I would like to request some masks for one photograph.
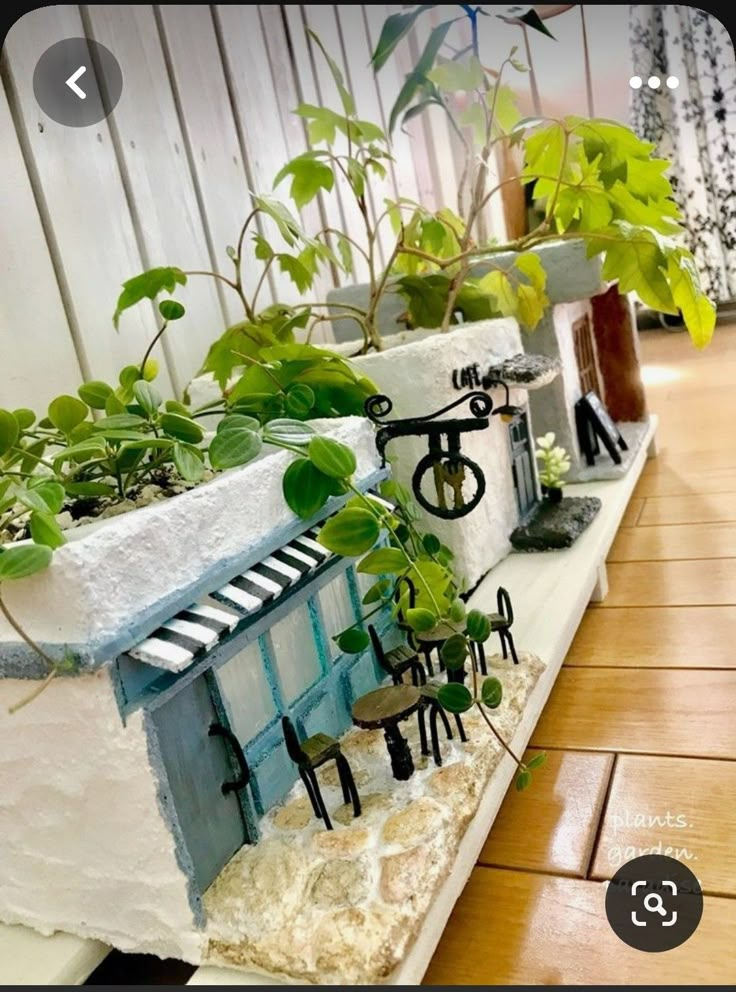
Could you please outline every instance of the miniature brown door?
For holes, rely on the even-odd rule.
[[[198,891],[203,892],[233,855],[248,841],[246,822],[237,790],[223,791],[223,785],[237,781],[238,771],[227,740],[219,734],[210,734],[210,727],[221,724],[214,705],[208,676],[202,675],[191,682],[151,713],[165,771],[164,790],[181,833],[193,870]]]
[[[579,372],[580,386],[583,396],[592,391],[603,399],[602,388],[598,371],[594,341],[590,318],[587,314],[572,323],[574,349]]]

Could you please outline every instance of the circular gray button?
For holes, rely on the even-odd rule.
[[[619,938],[633,948],[648,952],[663,952],[681,945],[693,934],[703,914],[703,894],[698,880],[686,865],[671,857],[659,855],[643,855],[624,864],[610,880],[606,893],[605,908],[609,923]]]
[[[85,38],[71,38],[57,42],[44,52],[34,69],[33,88],[35,97],[42,110],[57,123],[72,127],[83,127],[95,124],[104,119],[115,107],[122,93],[122,73],[119,63],[110,50],[98,42]]]

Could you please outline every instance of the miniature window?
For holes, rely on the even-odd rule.
[[[321,676],[320,656],[313,623],[308,606],[304,605],[296,608],[283,619],[270,628],[270,636],[273,652],[273,658],[284,701],[287,705],[295,700]]]
[[[242,744],[248,742],[260,732],[276,715],[276,708],[272,692],[267,680],[261,648],[258,641],[248,645],[231,659],[216,670],[216,675],[221,694],[232,729]]]
[[[330,653],[333,659],[342,653],[332,637],[346,628],[354,624],[357,618],[353,605],[348,573],[346,572],[339,576],[323,588],[318,595],[324,625],[327,636]]]

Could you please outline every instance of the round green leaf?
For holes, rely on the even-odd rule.
[[[495,709],[500,705],[503,695],[503,686],[499,679],[495,675],[484,679],[481,688],[481,697],[482,701],[488,708]]]
[[[90,381],[79,387],[77,391],[82,401],[90,408],[102,410],[106,409],[106,401],[113,393],[112,387],[102,381]]]
[[[345,445],[321,435],[316,435],[310,442],[307,450],[309,459],[319,470],[329,477],[341,479],[350,477],[355,472],[357,465],[354,453]]]
[[[197,444],[203,439],[204,433],[202,429],[197,422],[187,417],[171,413],[165,413],[161,415],[159,422],[162,430],[168,435],[182,441],[193,444]]]
[[[380,534],[380,527],[374,515],[367,509],[346,507],[325,522],[318,535],[318,541],[329,550],[338,555],[353,557],[364,553],[374,546]]]
[[[93,422],[89,421],[84,421],[73,429],[69,435],[69,440],[72,444],[76,444],[80,443],[93,435],[95,426]]]
[[[123,368],[119,375],[119,382],[122,387],[132,393],[133,386],[141,377],[139,366],[130,365]]]
[[[380,548],[368,554],[357,566],[357,571],[362,573],[379,575],[396,573],[405,571],[409,564],[405,553],[398,549],[390,548]]]
[[[298,458],[287,467],[282,480],[282,487],[285,500],[290,509],[300,517],[306,519],[312,516],[325,504],[330,494],[330,479],[322,473],[306,458]]]
[[[158,306],[159,311],[164,320],[169,321],[174,321],[183,317],[186,311],[184,306],[179,302],[171,299],[161,300]]]
[[[463,667],[468,651],[467,641],[464,635],[458,633],[450,636],[443,644],[440,650],[440,656],[447,669],[452,670],[458,670]]]
[[[307,446],[316,434],[315,429],[305,422],[286,418],[279,418],[268,422],[264,429],[266,435],[274,440],[296,446]]]
[[[298,383],[288,389],[286,395],[286,407],[287,411],[291,416],[299,418],[306,418],[315,405],[315,395],[313,390],[308,385]]]
[[[159,370],[159,364],[157,360],[150,357],[145,363],[143,370],[143,378],[147,381],[153,381],[157,377]]]
[[[33,512],[30,517],[29,526],[31,536],[36,545],[43,545],[55,550],[66,542],[62,532],[53,515],[49,513]]]
[[[21,431],[25,431],[33,425],[36,419],[36,415],[31,409],[25,408],[20,408],[13,411],[13,414],[17,421]]]
[[[191,415],[189,408],[185,404],[175,400],[167,400],[164,405],[166,412],[175,413],[183,416],[189,418]]]
[[[531,772],[526,769],[520,769],[516,777],[515,784],[516,790],[520,792],[528,788],[532,780]]]
[[[65,497],[65,492],[64,488],[60,483],[49,480],[44,480],[32,485],[32,490],[42,498],[51,514],[55,514],[60,512],[63,506]]]
[[[32,488],[24,489],[19,488],[16,497],[18,502],[28,509],[43,513],[48,512],[48,505],[41,495]]]
[[[142,409],[150,416],[156,413],[162,402],[162,398],[158,391],[148,382],[144,380],[137,380],[133,386],[133,391],[135,398]]]
[[[531,770],[532,769],[538,768],[545,764],[547,757],[546,752],[540,752],[527,761],[525,762],[527,769]]]
[[[253,459],[260,451],[262,447],[262,437],[254,431],[246,429],[233,429],[217,434],[210,443],[209,452],[209,457],[212,467],[217,470],[224,470],[245,464]],[[177,415],[164,415],[172,417]]]
[[[441,686],[438,692],[437,698],[441,706],[450,713],[460,714],[470,709],[473,705],[473,698],[469,689],[465,686],[459,683],[449,683]]]
[[[439,539],[432,533],[427,533],[422,537],[422,542],[424,549],[428,554],[435,555],[440,551],[441,543]]]
[[[196,482],[200,480],[204,472],[203,456],[199,449],[181,442],[176,442],[173,447],[172,455],[175,466],[180,476],[185,480],[191,482]]]
[[[333,639],[343,653],[350,654],[359,654],[367,648],[370,642],[370,638],[366,632],[358,628],[353,627],[344,631],[335,637]]]
[[[475,609],[469,612],[466,619],[466,630],[469,637],[476,642],[485,642],[489,637],[491,633],[491,624],[488,615],[479,610]]]
[[[406,611],[406,621],[413,630],[420,632],[428,631],[437,625],[437,617],[429,610],[422,608],[411,608]]]
[[[391,581],[387,579],[381,579],[372,585],[363,596],[362,601],[362,605],[369,605],[382,599],[386,598],[390,595],[393,585]]]
[[[111,431],[128,431],[138,428],[143,428],[146,424],[145,419],[134,414],[126,413],[122,413],[102,418],[96,422],[95,427],[98,431],[104,432]]]
[[[466,613],[466,607],[464,602],[460,599],[455,599],[449,607],[449,616],[452,621],[458,623],[465,619]]]
[[[106,399],[104,407],[105,412],[108,416],[112,416],[126,413],[126,408],[123,402],[115,393],[111,393]]]
[[[260,431],[261,426],[259,421],[256,418],[242,414],[228,414],[219,421],[216,430],[218,434],[224,431],[232,429],[245,429],[253,431]]]
[[[86,419],[89,407],[78,398],[66,395],[62,395],[53,400],[48,407],[48,416],[54,426],[63,433],[68,435],[79,424]]]
[[[52,551],[48,546],[32,544],[23,546],[5,548],[0,555],[0,582],[21,579],[43,570],[50,564],[52,557]]]
[[[20,426],[16,417],[9,411],[0,408],[0,457],[4,454],[16,444],[20,435]]]

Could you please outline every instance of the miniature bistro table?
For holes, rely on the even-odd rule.
[[[410,748],[406,739],[400,733],[398,724],[406,719],[418,709],[422,701],[419,689],[412,685],[399,685],[379,688],[361,697],[352,705],[352,722],[358,727],[364,729],[383,729],[394,777],[398,780],[408,780],[415,770]]]

